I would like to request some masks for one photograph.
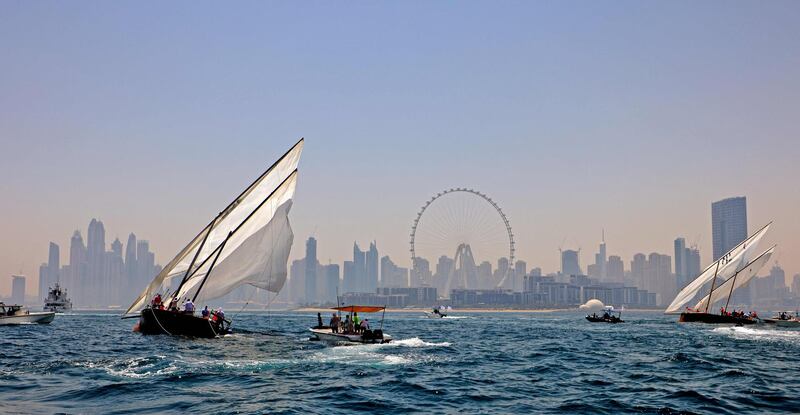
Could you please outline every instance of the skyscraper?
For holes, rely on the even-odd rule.
[[[87,235],[87,255],[88,273],[87,280],[88,284],[83,288],[87,295],[86,300],[90,300],[92,305],[98,305],[97,302],[102,299],[102,295],[106,290],[106,281],[103,276],[105,253],[105,232],[103,223],[93,218],[90,222]]]
[[[624,264],[620,256],[612,255],[608,257],[607,266],[607,280],[610,282],[623,282],[624,278]]]
[[[102,278],[105,283],[105,291],[102,296],[104,300],[103,304],[121,305],[131,299],[135,292],[127,292],[125,286],[126,280],[124,263],[122,255],[122,244],[117,237],[111,244],[111,251],[105,252],[104,269]]]
[[[365,280],[364,285],[365,292],[376,293],[377,291],[379,276],[379,255],[375,241],[370,243],[369,249],[365,255]]]
[[[424,258],[420,257],[415,257],[412,265],[413,273],[412,282],[412,286],[418,287],[423,286],[431,286],[432,275],[430,269],[430,264],[428,260]]]
[[[317,289],[318,285],[317,280],[317,267],[318,263],[317,256],[317,240],[313,237],[309,237],[306,243],[305,270],[304,269],[305,279],[305,290],[304,290],[306,302],[310,304],[317,302]]]
[[[454,271],[454,260],[445,255],[441,255],[438,260],[435,267],[435,272],[432,279],[432,285],[436,287],[440,292],[444,292],[445,286],[449,277]],[[491,280],[491,272],[487,277]]]
[[[39,286],[38,290],[40,298],[46,295],[49,285],[49,268],[47,263],[41,263],[39,269]]]
[[[38,292],[41,297],[45,296],[49,287],[54,286],[59,279],[60,267],[60,257],[59,246],[52,242],[49,243],[48,262],[41,264],[39,272],[39,281]]]
[[[329,264],[322,267],[325,281],[324,290],[319,301],[321,303],[329,303],[336,304],[337,299],[336,299],[340,281],[340,269],[338,264]]]
[[[701,271],[701,261],[699,249],[695,247],[686,248],[685,261],[686,275],[687,277],[684,285],[689,283],[699,275]],[[682,286],[678,288],[683,288]]]
[[[135,234],[131,233],[130,232],[125,249],[125,256],[124,261],[125,265],[126,283],[127,289],[131,292],[138,292],[144,287],[140,287],[138,282],[137,261],[136,254],[137,242]]]
[[[522,282],[527,274],[527,262],[520,260],[515,261],[515,266],[512,284],[507,284],[512,290],[517,291],[523,291]]]
[[[567,276],[572,275],[581,275],[583,274],[580,267],[579,256],[579,251],[571,250],[563,250],[561,253],[561,270],[562,274]]]
[[[381,287],[408,287],[408,269],[397,267],[390,258],[389,256],[382,257],[380,262],[381,266]]]
[[[351,287],[353,292],[368,292],[366,277],[367,273],[366,262],[366,252],[360,250],[358,244],[354,241],[353,254],[353,276],[354,286]]]
[[[86,260],[87,254],[87,250],[79,230],[76,230],[71,238],[70,247],[70,270],[71,272],[70,281],[66,288],[72,293],[72,299],[75,304],[82,304],[86,298],[84,288],[88,284],[87,277],[87,264]]]
[[[606,248],[606,244],[604,240],[604,232],[599,246],[599,250],[595,257],[595,267],[597,275],[594,275],[602,281],[605,281],[607,278],[607,263]]]
[[[136,262],[138,287],[144,287],[155,277],[155,265],[154,254],[150,252],[149,241],[145,240],[138,240],[136,247]]]
[[[25,301],[26,289],[25,290],[26,281],[25,276],[19,275],[12,275],[12,291],[11,300],[12,304],[24,305]]]
[[[685,285],[681,282],[686,278],[686,246],[685,239],[681,237],[674,239],[674,258],[675,272],[679,285],[680,286]]]
[[[733,197],[712,203],[712,227],[713,249],[713,258],[715,261],[738,244],[747,238],[747,222],[746,201],[746,197]]]
[[[344,261],[343,266],[343,293],[348,293],[356,291],[357,281],[357,277],[355,269],[355,265],[353,261]]]
[[[635,254],[631,263],[631,271],[630,275],[632,284],[636,287],[640,289],[646,289],[645,276],[645,270],[647,266],[647,259],[645,255],[641,253]]]
[[[49,245],[48,262],[48,286],[52,286],[59,281],[60,265],[60,250],[59,245],[51,241]],[[42,288],[40,286],[40,294]]]

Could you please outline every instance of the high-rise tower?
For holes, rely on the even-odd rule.
[[[306,243],[305,270],[304,269],[305,283],[305,287],[304,294],[306,303],[312,304],[318,302],[317,293],[318,284],[317,267],[318,263],[317,254],[317,240],[313,237],[309,237]]]
[[[712,226],[713,248],[713,258],[715,261],[738,244],[747,238],[747,222],[746,197],[734,197],[712,203]]]

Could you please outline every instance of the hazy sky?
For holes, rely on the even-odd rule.
[[[297,237],[292,257],[303,257],[305,237],[316,234],[321,261],[349,259],[353,241],[377,240],[380,252],[408,267],[408,229],[422,202],[441,189],[460,186],[474,187],[494,197],[508,215],[517,237],[518,256],[548,272],[558,269],[558,246],[582,247],[582,266],[591,262],[604,227],[609,254],[622,255],[627,267],[634,252],[672,253],[672,240],[679,235],[699,244],[704,265],[711,259],[710,202],[729,196],[747,195],[750,232],[770,220],[776,221],[768,241],[779,244],[777,259],[790,275],[800,272],[800,162],[800,3],[794,1],[554,2],[236,2],[37,2],[0,0],[0,294],[10,292],[10,273],[28,274],[30,292],[38,285],[38,265],[46,260],[48,241],[59,242],[66,263],[70,234],[96,217],[105,223],[107,243],[132,231],[150,242],[162,265],[236,195],[300,137],[307,138],[291,220]]]

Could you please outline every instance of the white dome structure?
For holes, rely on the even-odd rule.
[[[604,306],[603,302],[597,299],[590,299],[584,304],[579,306],[580,311],[581,310],[602,310]]]

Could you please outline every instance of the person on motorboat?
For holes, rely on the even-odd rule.
[[[355,333],[359,333],[361,330],[361,320],[356,311],[353,314],[353,320],[352,320],[354,328]]]
[[[330,328],[333,333],[338,333],[339,329],[340,320],[339,316],[335,313],[332,313],[332,316],[329,323]]]
[[[367,330],[369,330],[369,324],[368,319],[364,319],[361,323],[361,326],[360,326],[362,333]]]
[[[352,334],[354,331],[354,326],[350,314],[347,314],[344,325],[345,334]]]

